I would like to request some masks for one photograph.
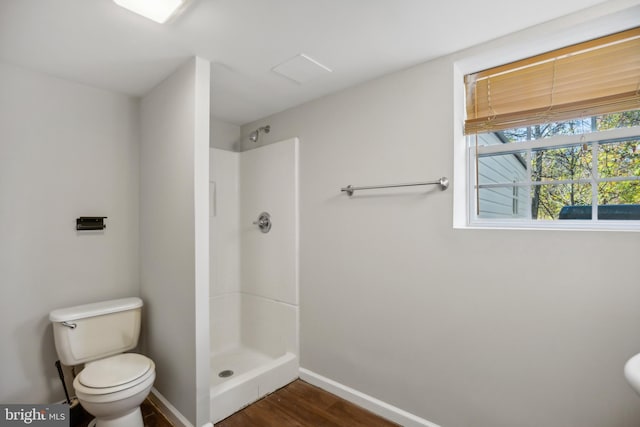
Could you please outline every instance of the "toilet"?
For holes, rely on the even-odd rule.
[[[148,395],[155,379],[155,363],[144,355],[126,352],[136,347],[139,336],[143,303],[140,298],[134,297],[106,301],[54,310],[48,315],[53,325],[55,346],[61,363],[70,366],[85,364],[84,369],[75,377],[73,384],[78,400],[84,409],[95,417],[89,427],[143,427],[140,405]]]

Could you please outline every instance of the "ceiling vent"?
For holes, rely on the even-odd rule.
[[[273,71],[299,84],[302,84],[314,79],[332,72],[332,70],[308,56],[304,54],[300,54],[272,68]]]

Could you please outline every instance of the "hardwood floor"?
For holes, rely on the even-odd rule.
[[[398,424],[393,423],[351,403],[303,381],[297,380],[251,405],[239,412],[216,424],[215,427],[398,427]],[[172,427],[173,425],[150,400],[146,399],[141,406],[142,413],[145,427]],[[79,420],[75,420],[71,427],[86,427],[93,417],[85,413]]]
[[[224,420],[216,424],[215,427],[384,427],[397,425],[349,402],[300,380],[296,381],[273,393]]]

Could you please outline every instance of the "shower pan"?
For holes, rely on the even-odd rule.
[[[294,138],[239,153],[211,149],[212,202],[216,206],[211,221],[211,413],[214,422],[220,421],[240,409],[296,379],[299,374],[298,325],[299,321],[298,296],[298,140]]]

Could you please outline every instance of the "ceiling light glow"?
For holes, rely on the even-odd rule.
[[[114,2],[120,6],[154,21],[160,23],[164,23],[175,14],[180,11],[187,1],[188,0],[114,0]]]

